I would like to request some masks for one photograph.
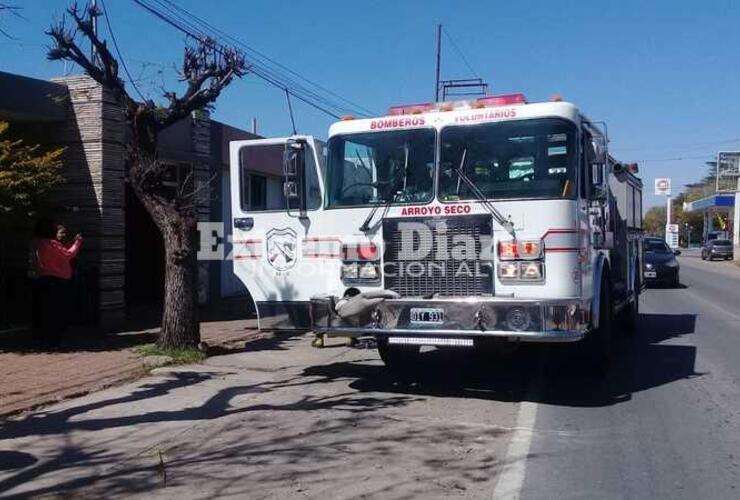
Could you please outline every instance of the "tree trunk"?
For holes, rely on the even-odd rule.
[[[194,218],[188,217],[175,212],[167,217],[162,233],[165,250],[165,289],[163,315],[160,334],[156,343],[161,347],[170,348],[196,347],[200,340],[198,312],[198,269],[195,246],[196,227]]]
[[[200,332],[198,314],[198,268],[196,244],[197,228],[196,210],[194,205],[179,205],[173,201],[166,201],[156,195],[142,189],[139,184],[133,183],[134,190],[157,226],[163,239],[165,254],[165,285],[163,311],[161,329],[157,339],[157,345],[163,348],[173,348],[196,347],[200,341]]]

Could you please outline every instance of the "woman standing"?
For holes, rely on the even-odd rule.
[[[68,321],[68,310],[66,303],[70,293],[69,286],[72,276],[72,261],[80,251],[82,240],[81,234],[77,234],[72,245],[67,248],[62,241],[67,233],[63,226],[52,226],[52,230],[37,242],[37,263],[42,299],[41,321],[44,339],[49,347],[56,348],[61,344],[61,338],[67,327]]]

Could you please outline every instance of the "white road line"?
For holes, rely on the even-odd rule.
[[[539,393],[541,377],[537,377],[526,394],[527,400],[521,402],[517,416],[516,429],[510,441],[504,461],[504,467],[495,486],[493,494],[493,499],[516,499],[520,497],[525,477],[526,463],[534,433],[538,404],[530,401],[537,398],[532,397]]]

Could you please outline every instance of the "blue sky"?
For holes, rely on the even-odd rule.
[[[577,104],[594,120],[605,120],[609,126],[612,152],[623,161],[639,161],[646,187],[645,206],[662,203],[651,191],[655,176],[672,176],[675,187],[700,178],[706,171],[705,163],[719,150],[740,150],[740,2],[728,1],[546,1],[297,1],[175,0],[178,4],[304,76],[369,109],[383,112],[392,104],[432,100],[434,87],[434,40],[436,23],[442,22],[478,75],[490,82],[493,93],[524,92],[530,101],[547,100],[554,92]],[[180,62],[184,37],[128,0],[106,0],[112,25],[128,65],[144,92],[156,97],[161,82],[171,88],[174,81],[173,63]],[[77,70],[44,60],[45,29],[67,7],[67,0],[15,0],[25,19],[4,16],[0,23],[20,41],[0,40],[0,70],[46,79]],[[284,93],[249,75],[226,91],[215,109],[214,118],[246,129],[257,116],[261,135],[288,135],[291,129]],[[294,101],[297,130],[323,137],[334,119]],[[471,73],[446,38],[443,42],[443,78],[468,78]]]

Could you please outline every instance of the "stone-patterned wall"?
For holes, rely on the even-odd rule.
[[[123,113],[113,96],[90,78],[85,76],[57,78],[56,82],[66,85],[69,90],[69,118],[53,134],[54,140],[65,147],[63,172],[66,182],[55,192],[54,201],[62,209],[58,215],[59,219],[68,225],[71,232],[81,232],[85,238],[83,250],[79,259],[80,268],[96,274],[97,291],[87,290],[91,294],[97,292],[97,317],[104,326],[122,321],[125,316],[124,287],[125,265],[125,218],[124,211],[125,125]]]

